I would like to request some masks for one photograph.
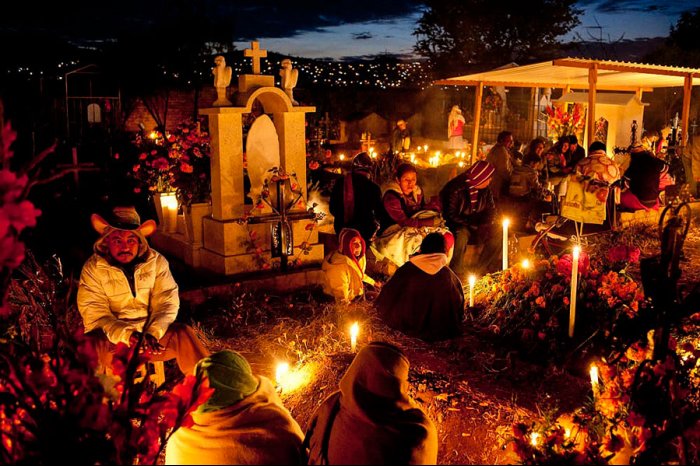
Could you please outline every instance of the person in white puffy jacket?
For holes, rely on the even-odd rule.
[[[178,287],[170,271],[168,262],[163,256],[148,245],[146,237],[155,231],[156,225],[152,219],[142,223],[134,207],[114,207],[109,222],[94,213],[91,218],[92,227],[101,235],[94,245],[94,253],[83,266],[79,283],[77,301],[79,311],[83,319],[85,334],[96,350],[101,370],[108,371],[111,367],[112,353],[116,344],[121,342],[131,346],[137,343],[143,334],[143,350],[149,353],[152,360],[161,361],[176,359],[182,374],[191,374],[198,361],[209,354],[190,326],[175,322],[179,307]]]

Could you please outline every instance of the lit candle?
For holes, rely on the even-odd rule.
[[[502,264],[504,270],[508,269],[508,233],[509,219],[505,217],[502,222],[503,230]]]
[[[599,374],[597,366],[593,363],[590,368],[590,375],[591,383],[593,391],[593,394],[594,400],[596,396],[598,391],[599,378]]]
[[[527,270],[530,268],[530,263],[529,259],[523,259],[521,263],[521,265],[522,269]]]
[[[469,306],[472,307],[474,306],[474,288],[476,277],[472,273],[469,277]]]
[[[427,154],[428,149],[428,145],[424,145],[423,148],[424,152],[426,152]]]
[[[539,436],[540,434],[536,432],[532,432],[530,435],[530,442],[532,446],[536,447],[538,444]]]
[[[165,193],[160,196],[163,219],[163,230],[170,233],[176,232],[177,227],[177,218],[178,204],[176,196],[174,193]]]
[[[572,269],[571,283],[570,298],[570,307],[569,330],[569,338],[573,337],[574,333],[575,320],[576,304],[577,288],[578,266],[580,250],[580,246],[576,245],[573,250]]]
[[[357,337],[359,333],[359,324],[355,321],[350,328],[351,346],[351,352],[355,353],[356,349]]]
[[[281,386],[289,372],[289,364],[285,362],[278,364],[276,370],[276,375],[275,379],[277,383],[277,385]]]
[[[458,164],[459,167],[462,168],[464,167],[464,163],[463,161],[459,161]]]
[[[340,154],[339,156],[339,160],[342,161],[345,159],[345,155],[344,154]]]

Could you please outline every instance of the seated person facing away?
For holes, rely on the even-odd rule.
[[[328,397],[317,409],[311,419],[306,434],[305,443],[309,445],[309,464],[321,464],[336,465],[343,464],[366,465],[391,464],[436,464],[438,445],[437,431],[433,422],[419,406],[409,397],[408,390],[409,361],[400,349],[391,344],[375,341],[362,348],[358,353],[340,381],[339,390]]]
[[[482,274],[500,270],[501,241],[500,228],[494,223],[497,211],[489,185],[492,179],[494,168],[491,164],[485,161],[478,161],[446,184],[440,192],[444,215],[449,229],[455,236],[454,257],[450,266],[455,273],[462,279],[470,272]],[[467,270],[467,248],[470,243],[484,246],[479,255],[477,267],[473,270]]]
[[[175,358],[183,374],[191,373],[196,363],[209,353],[196,336],[193,329],[185,324],[175,323],[179,307],[178,287],[171,274],[167,260],[149,246],[145,238],[156,230],[156,223],[151,219],[142,224],[134,207],[114,207],[109,223],[97,214],[91,216],[92,227],[101,235],[94,245],[94,253],[83,266],[78,287],[77,302],[88,340],[94,347],[102,370],[109,371],[111,367],[112,353],[117,343],[122,342],[132,347],[143,336],[143,349],[150,353],[152,360],[163,361]]]
[[[464,315],[464,294],[460,280],[448,266],[448,255],[449,248],[442,233],[431,233],[424,238],[419,254],[414,256],[393,275],[382,289],[375,303],[381,318],[387,325],[404,333],[428,341],[442,340],[458,336],[461,332],[461,325]]]
[[[380,231],[373,244],[375,248],[382,256],[386,257],[399,267],[405,263],[411,255],[417,251],[424,236],[430,232],[442,230],[443,221],[439,214],[440,206],[436,199],[426,203],[422,190],[417,184],[417,172],[415,167],[408,163],[402,163],[397,169],[396,176],[394,180],[383,187],[383,194],[382,201],[386,215],[382,219]]]
[[[332,189],[329,202],[329,209],[334,218],[334,228],[337,235],[344,228],[352,228],[359,231],[366,243],[369,243],[375,234],[379,226],[380,219],[384,214],[381,196],[381,189],[371,178],[373,167],[372,158],[365,152],[360,152],[353,158],[351,171],[338,180]]]
[[[509,188],[509,195],[518,207],[517,211],[526,219],[525,229],[534,231],[534,226],[540,221],[543,213],[552,212],[551,196],[539,182],[539,173],[543,166],[542,160],[536,153],[529,153],[523,160],[523,164],[519,166],[514,167]]]
[[[193,425],[176,429],[166,445],[165,464],[181,465],[190,464],[301,464],[303,437],[303,432],[281,401],[272,382],[266,377],[253,375],[250,365],[244,357],[232,351],[224,350],[201,360],[196,366],[195,374],[200,380],[206,379],[214,391],[208,400],[192,413]]]
[[[669,165],[662,160],[654,156],[652,152],[645,150],[641,142],[630,146],[630,164],[624,174],[627,189],[623,190],[620,196],[620,208],[628,210],[640,210],[659,209],[659,194],[665,187],[673,183],[669,173]]]
[[[324,260],[322,264],[322,270],[324,274],[323,289],[326,294],[335,298],[336,302],[348,303],[365,294],[363,282],[373,286],[378,284],[372,278],[365,274],[366,266],[366,244],[358,231],[350,228],[344,228],[340,233],[339,238],[340,248],[330,253]]]

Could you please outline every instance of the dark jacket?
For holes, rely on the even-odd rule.
[[[449,181],[440,192],[440,197],[443,209],[443,217],[445,218],[448,228],[454,231],[457,227],[464,226],[468,226],[476,228],[480,226],[492,223],[496,215],[496,209],[492,193],[488,187],[479,191],[477,204],[474,208],[472,207],[469,194],[469,186],[466,181],[468,176],[466,172]]]
[[[357,173],[352,173],[351,177],[353,185],[354,199],[354,208],[353,215],[347,225],[344,220],[344,184],[347,176],[338,179],[331,193],[329,204],[330,213],[334,216],[334,229],[338,235],[343,228],[353,228],[359,231],[364,240],[368,243],[378,228],[380,220],[385,216],[380,187],[364,175]]]
[[[581,145],[577,145],[576,149],[567,151],[566,158],[567,167],[575,167],[576,164],[586,156],[585,149]]]
[[[629,189],[640,201],[643,205],[650,206],[655,205],[660,193],[659,185],[661,174],[668,170],[668,165],[663,161],[647,151],[642,151],[631,154],[630,164],[624,175],[628,179]]]
[[[464,313],[464,295],[460,281],[453,271],[446,266],[447,260],[445,254],[429,254],[415,256],[408,262],[401,266],[382,289],[375,303],[381,317],[387,325],[404,333],[428,341],[435,341],[458,336],[461,332],[461,324]]]
[[[509,189],[509,195],[518,198],[522,198],[526,197],[531,198],[536,198],[540,197],[542,191],[542,187],[539,181],[539,175],[536,169],[529,165],[520,165],[514,167],[511,177]]]

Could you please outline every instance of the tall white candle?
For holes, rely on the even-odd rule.
[[[570,298],[569,336],[569,338],[573,337],[574,333],[576,306],[577,286],[578,270],[578,266],[580,251],[580,246],[576,245],[573,250],[572,267]]]
[[[476,278],[473,274],[469,276],[469,306],[472,307],[474,306],[474,287]]]
[[[508,235],[509,219],[505,217],[502,222],[503,230],[503,248],[502,253],[503,258],[502,266],[505,271],[508,267]]]

